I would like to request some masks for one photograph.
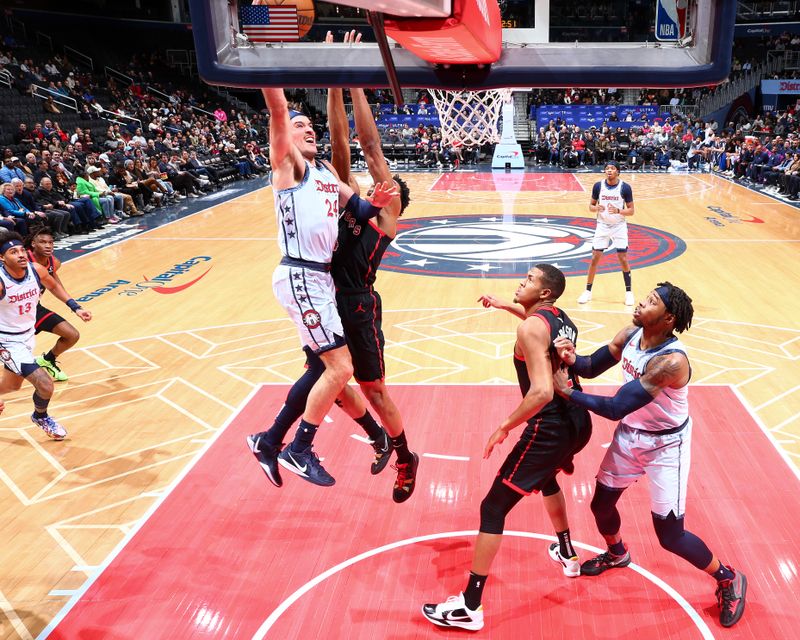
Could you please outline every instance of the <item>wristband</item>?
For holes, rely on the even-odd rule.
[[[366,222],[370,219],[375,217],[379,214],[381,209],[375,206],[366,200],[362,199],[358,195],[354,193],[345,206],[345,211],[348,211],[352,213],[358,222],[362,223]]]
[[[75,301],[75,300],[71,298],[66,301],[66,305],[69,307],[71,311],[76,312],[81,308],[80,304]]]

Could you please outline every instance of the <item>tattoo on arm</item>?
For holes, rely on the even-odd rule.
[[[648,392],[655,396],[659,391],[670,386],[676,382],[680,377],[682,369],[682,362],[683,356],[676,353],[657,356],[651,360],[644,375],[641,379],[642,385]]]

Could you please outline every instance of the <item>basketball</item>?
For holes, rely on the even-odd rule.
[[[315,17],[315,13],[313,0],[261,0],[252,4],[257,4],[273,6],[295,6],[297,9],[299,37],[303,37],[307,34],[314,22]]]

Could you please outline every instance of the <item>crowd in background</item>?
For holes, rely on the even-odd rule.
[[[186,197],[199,197],[233,179],[250,179],[268,173],[268,113],[254,109],[240,111],[200,88],[165,79],[166,61],[158,52],[132,56],[119,71],[128,81],[95,75],[58,54],[41,57],[28,47],[11,46],[0,49],[0,73],[11,81],[10,91],[30,97],[33,84],[46,89],[47,98],[39,101],[42,116],[31,122],[20,121],[2,155],[0,170],[0,225],[23,231],[38,220],[47,219],[58,235],[79,233],[168,206]],[[612,120],[583,129],[573,122],[554,119],[531,134],[530,163],[573,168],[600,166],[613,159],[634,170],[715,170],[795,199],[800,183],[800,166],[795,160],[798,150],[797,119],[793,109],[723,124],[692,121],[674,110],[621,129]],[[453,168],[480,161],[490,150],[443,143],[440,126],[423,122],[381,126],[381,114],[425,116],[436,115],[429,92],[421,89],[412,105],[385,107],[393,102],[389,90],[368,90],[389,161],[418,167]],[[621,105],[623,96],[617,89],[567,89],[541,89],[529,93],[529,105]],[[735,46],[732,75],[746,73],[765,51],[800,50],[800,35],[784,34]],[[694,105],[706,89],[695,89],[642,89],[638,105]],[[293,90],[288,98],[303,106],[316,125],[322,158],[331,156],[324,114],[312,107],[304,90]],[[79,123],[62,128],[59,121],[74,114],[65,107],[71,98],[78,106]],[[351,142],[353,162],[364,164],[355,132]],[[12,114],[4,114],[6,127]]]

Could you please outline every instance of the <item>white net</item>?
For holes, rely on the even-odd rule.
[[[511,90],[506,88],[482,91],[451,91],[436,89],[430,89],[439,116],[442,133],[442,141],[444,145],[462,145],[466,147],[481,146],[488,143],[496,143],[500,140],[499,122],[502,105],[511,99]]]

